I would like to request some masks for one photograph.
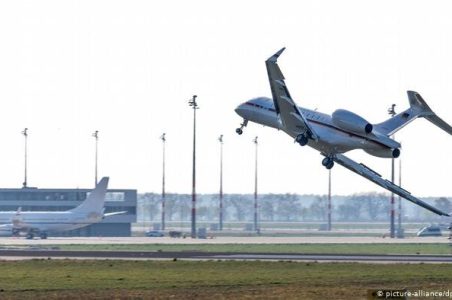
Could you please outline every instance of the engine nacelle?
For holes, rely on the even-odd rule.
[[[399,157],[401,153],[400,149],[396,148],[395,149],[387,148],[383,148],[383,147],[379,149],[378,148],[374,149],[364,149],[364,151],[371,155],[378,157],[385,158],[397,158]]]
[[[337,109],[339,110],[334,111],[332,115],[332,121],[334,125],[340,128],[345,130],[350,131],[361,134],[367,134],[371,133],[373,129],[373,125],[371,124],[363,118],[356,114],[347,110],[341,109]]]

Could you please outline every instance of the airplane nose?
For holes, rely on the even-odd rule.
[[[235,110],[235,111],[239,116],[244,117],[245,110],[243,106],[243,104],[242,104],[238,106],[237,107]]]

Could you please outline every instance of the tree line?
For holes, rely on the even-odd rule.
[[[259,220],[264,221],[322,221],[327,219],[327,195],[301,195],[289,194],[262,194],[258,196],[259,210]],[[347,196],[332,196],[332,216],[335,221],[387,221],[391,206],[388,194],[380,193],[363,193]],[[225,194],[223,197],[224,221],[249,221],[253,219],[254,209],[254,194]],[[171,221],[190,221],[192,200],[191,194],[166,194],[166,220]],[[153,221],[158,222],[161,217],[161,195],[154,193],[138,194],[138,220]],[[218,221],[219,209],[219,194],[197,194],[197,220],[202,221]],[[403,199],[402,214],[405,220],[420,221],[437,220],[436,215]],[[452,201],[444,197],[424,200],[447,212],[452,212]],[[396,209],[398,206],[398,197],[396,197]]]

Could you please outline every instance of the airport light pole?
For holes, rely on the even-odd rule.
[[[402,227],[402,199],[399,195],[398,200],[398,224],[397,237],[399,238],[403,238],[404,236],[404,235]],[[402,162],[400,158],[399,163],[399,185],[401,188],[402,184]]]
[[[24,175],[23,188],[27,188],[27,174],[28,168],[27,170],[28,156],[28,128],[25,128],[22,132],[22,133],[24,136]]]
[[[328,207],[327,225],[327,231],[331,231],[332,230],[331,217],[332,212],[331,199],[331,169],[329,169],[328,176],[328,205],[327,203]]]
[[[165,186],[165,151],[166,137],[166,133],[163,133],[160,138],[162,141],[162,190],[161,210],[161,230],[165,230],[165,203],[166,199]]]
[[[219,230],[222,231],[223,229],[223,135],[220,135],[218,139],[220,143],[220,180],[219,199]]]
[[[393,238],[395,237],[395,203],[394,194],[395,193],[391,192],[390,209],[390,237]],[[394,164],[395,160],[392,156],[391,163],[391,182],[394,183]],[[392,117],[394,117],[396,113],[395,108],[396,104],[392,104],[390,108],[388,110],[388,114]],[[394,135],[391,137],[394,138]]]
[[[253,140],[254,145],[255,143],[255,173],[254,192],[254,230],[258,233],[259,233],[258,220],[258,136],[256,136]]]
[[[195,95],[194,94],[191,100],[189,100],[189,104],[193,109],[193,156],[192,179],[192,203],[191,226],[191,235],[192,239],[197,237],[196,230],[196,110],[199,109],[198,105],[196,101],[197,96]]]
[[[98,179],[98,140],[99,136],[98,135],[99,131],[97,129],[92,135],[95,139],[95,186],[97,185]]]

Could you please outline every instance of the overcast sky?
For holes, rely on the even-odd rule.
[[[450,1],[125,1],[1,1],[0,6],[0,130],[0,187],[20,187],[23,180],[23,128],[29,127],[29,185],[40,187],[92,187],[94,180],[94,131],[99,130],[99,175],[111,177],[111,188],[135,188],[142,192],[161,192],[161,132],[167,132],[167,188],[169,192],[187,193],[191,191],[192,112],[187,103],[193,94],[198,95],[198,192],[204,193],[218,192],[219,156],[218,135],[224,134],[225,192],[251,193],[253,189],[254,136],[259,135],[259,190],[266,193],[326,193],[328,171],[320,165],[322,157],[314,149],[297,146],[286,134],[254,124],[249,125],[242,136],[236,136],[235,129],[241,121],[233,110],[237,105],[253,97],[270,95],[264,61],[283,46],[288,48],[279,61],[293,98],[299,105],[329,113],[338,108],[350,109],[375,124],[388,118],[387,109],[394,102],[398,112],[408,106],[406,89],[416,90],[443,119],[452,123],[452,22]],[[451,196],[452,137],[424,120],[417,120],[397,134],[396,139],[402,142],[403,186],[417,196]],[[333,193],[340,194],[383,190],[338,165],[333,168]],[[372,157],[360,151],[352,151],[348,156],[373,168],[389,179],[391,160]]]

